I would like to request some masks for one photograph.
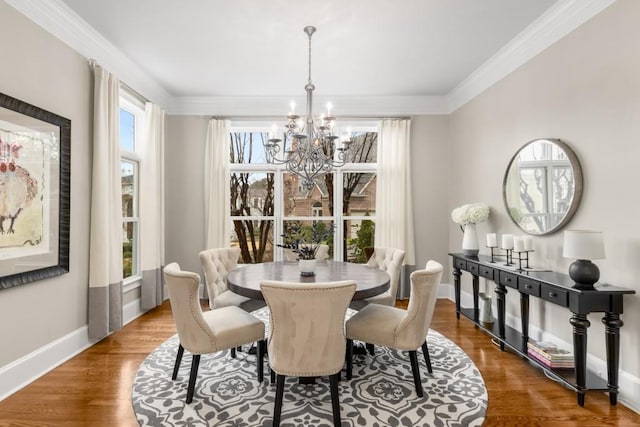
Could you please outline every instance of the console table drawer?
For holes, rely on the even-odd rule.
[[[458,258],[455,258],[455,266],[456,268],[466,270],[467,266],[466,260]]]
[[[481,265],[479,267],[479,275],[488,279],[493,280],[494,280],[494,270],[495,269]]]
[[[517,282],[518,278],[515,274],[509,273],[503,271],[499,271],[499,283],[503,285],[511,287],[517,289]]]
[[[478,272],[479,268],[478,264],[473,263],[471,262],[467,262],[467,266],[466,269],[472,274],[476,276],[478,276]]]
[[[568,305],[568,290],[559,289],[542,283],[541,288],[541,296],[543,300],[549,301],[562,306],[567,307]]]
[[[520,276],[519,280],[519,288],[520,292],[528,294],[533,296],[540,297],[540,283],[534,280]]]

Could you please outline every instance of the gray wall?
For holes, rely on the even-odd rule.
[[[3,59],[0,69],[0,92],[14,97],[67,118],[71,120],[71,218],[70,241],[70,273],[54,278],[0,291],[0,367],[5,365],[87,324],[88,246],[91,155],[89,142],[91,134],[92,103],[90,71],[85,59],[26,18],[4,2],[0,2],[0,49]]]
[[[415,258],[417,269],[423,268],[427,261],[432,259],[441,263],[445,268],[442,281],[447,283],[449,262],[447,258],[447,251],[449,235],[449,224],[448,189],[447,182],[450,174],[449,131],[449,117],[445,115],[434,115],[430,116],[412,116],[411,131],[411,155],[412,189],[416,254]]]
[[[543,137],[561,138],[574,149],[582,163],[585,187],[581,205],[567,229],[595,229],[604,231],[607,260],[596,261],[601,271],[601,280],[640,291],[640,234],[635,226],[640,208],[638,193],[640,145],[640,41],[640,1],[620,0],[451,115],[451,158],[456,160],[451,169],[449,210],[464,203],[480,201],[489,204],[493,209],[490,221],[479,226],[481,242],[486,232],[521,234],[506,215],[501,194],[503,175],[512,155],[527,141]],[[621,337],[621,368],[636,377],[640,376],[640,327],[640,300],[637,295],[626,298]],[[569,342],[572,340],[568,311],[531,299],[531,323]],[[571,260],[562,258],[562,232],[536,239],[532,262],[534,266],[566,271]],[[590,316],[588,352],[605,360],[604,332],[600,314]],[[455,224],[449,221],[450,250],[459,250],[462,237]],[[512,291],[508,296],[508,311],[516,316],[519,312],[517,295]],[[469,281],[464,285],[470,289]]]
[[[168,116],[165,155],[166,214],[165,221],[166,239],[165,258],[166,262],[178,262],[182,269],[202,273],[198,253],[205,249],[204,206],[204,149],[209,117],[179,116]]]

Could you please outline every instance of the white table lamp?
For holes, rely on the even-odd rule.
[[[564,242],[563,257],[577,259],[569,266],[569,275],[574,282],[577,289],[590,290],[594,289],[593,284],[599,280],[600,276],[599,268],[591,260],[605,258],[605,254],[603,237],[603,233],[599,231],[583,230],[568,230],[564,232]]]

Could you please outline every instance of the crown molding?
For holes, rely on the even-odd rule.
[[[60,0],[5,0],[5,2],[86,58],[94,60],[104,68],[118,76],[119,80],[151,101],[164,107],[171,104],[172,97],[163,87],[136,64]]]
[[[617,0],[561,0],[550,8],[484,63],[453,89],[448,93],[449,112],[453,112],[511,73],[550,46],[615,2]]]
[[[314,106],[323,105],[329,100],[334,106],[334,113],[339,116],[347,116],[352,115],[377,117],[381,116],[427,114],[448,114],[448,108],[447,99],[442,96],[337,96],[333,97],[323,96],[316,96]],[[306,102],[303,96],[287,97],[175,97],[174,102],[168,109],[168,114],[179,115],[210,115],[233,116],[281,116],[286,114],[289,105],[292,100],[299,106],[304,106]]]

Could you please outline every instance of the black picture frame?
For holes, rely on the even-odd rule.
[[[71,120],[7,95],[0,92],[0,186],[0,290],[14,287],[64,274],[69,272],[70,224],[70,160]],[[25,238],[21,234],[31,233],[37,236]],[[35,174],[27,165],[35,165]],[[30,158],[28,153],[35,153]]]

